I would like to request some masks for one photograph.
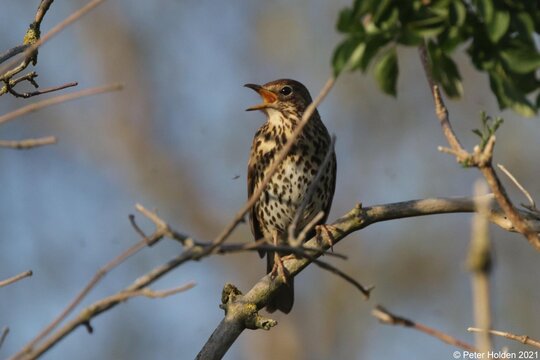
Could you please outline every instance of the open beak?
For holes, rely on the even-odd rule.
[[[277,95],[272,92],[266,89],[259,85],[253,84],[245,84],[244,86],[254,90],[260,95],[263,100],[263,103],[250,107],[245,111],[263,110],[269,108],[274,107],[274,104],[277,100]]]

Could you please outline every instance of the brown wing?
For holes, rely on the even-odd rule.
[[[256,210],[256,204],[251,207],[249,214],[249,220],[251,231],[254,237],[255,242],[256,241],[264,237],[263,236],[257,217]],[[254,191],[256,182],[258,181],[259,174],[257,172],[255,164],[250,161],[248,165],[247,183],[248,185],[248,199],[251,197]],[[261,258],[265,256],[265,251],[259,249],[259,254]]]

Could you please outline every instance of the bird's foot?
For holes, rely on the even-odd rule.
[[[333,252],[334,238],[332,232],[337,230],[336,226],[324,224],[322,225],[318,225],[315,227],[316,231],[316,237],[318,242],[321,243],[321,240],[324,240],[328,245],[331,251]]]
[[[270,274],[273,279],[278,276],[282,277],[283,282],[288,285],[288,276],[287,276],[285,268],[284,268],[282,259],[276,252],[274,255],[274,264],[272,270]]]

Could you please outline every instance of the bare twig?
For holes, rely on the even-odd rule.
[[[28,92],[18,93],[20,92],[15,91],[11,85],[9,86],[5,86],[10,93],[16,97],[25,98],[27,98],[53,92],[65,89],[71,87],[77,86],[79,84],[76,82],[70,82],[65,84],[46,88],[39,90]],[[1,91],[4,89],[0,89],[0,94],[1,96]]]
[[[536,206],[534,200],[530,194],[519,182],[510,172],[506,167],[501,164],[497,164],[498,168],[502,171],[503,171],[505,175],[512,180],[512,181],[516,186],[522,192],[529,202],[529,204],[528,208],[532,210],[536,210]]]
[[[56,318],[33,339],[28,343],[18,355],[22,355],[25,353],[30,352],[35,345],[43,339],[61,322],[67,317],[84,298],[99,282],[106,275],[113,269],[133,255],[148,245],[145,240],[141,240],[129,248],[124,252],[115,258],[100,269],[96,273],[92,279],[88,283]]]
[[[366,287],[361,284],[353,278],[330,264],[320,260],[310,257],[309,260],[321,268],[330,272],[340,277],[346,281],[351,284],[361,292],[364,296],[366,300],[369,299],[371,291],[374,289],[374,286],[372,285]]]
[[[431,336],[432,336],[448,344],[465,350],[471,352],[477,352],[475,347],[465,342],[459,340],[452,336],[438,330],[417,322],[394,314],[390,312],[383,307],[379,305],[372,310],[372,315],[380,321],[381,323],[391,325],[397,325],[412,328]]]
[[[23,81],[27,81],[31,84],[36,88],[40,87],[39,86],[35,80],[35,78],[39,76],[38,75],[35,71],[33,71],[26,74],[15,79],[10,79],[9,81],[5,81],[5,85],[1,88],[0,89],[0,96],[5,94],[9,92],[14,92],[13,87],[19,83]]]
[[[134,297],[142,297],[140,296],[151,298],[164,298],[182,292],[189,290],[195,286],[195,282],[190,282],[186,284],[175,288],[166,290],[156,291],[150,289],[146,287],[138,290],[128,291],[123,291],[103,299],[99,301],[103,303],[112,302],[110,303],[118,302],[122,302]]]
[[[99,87],[91,88],[68,94],[61,95],[37,102],[23,107],[16,110],[0,116],[0,124],[13,120],[18,117],[41,109],[53,105],[65,102],[83,97],[95,95],[103,93],[122,90],[122,84],[111,84]]]
[[[1,348],[6,338],[9,333],[9,326],[8,328],[7,326],[3,328],[0,334],[0,348]]]
[[[16,282],[27,277],[29,277],[33,275],[33,272],[30,270],[23,272],[10,278],[0,281],[0,288],[11,284]]]
[[[55,0],[41,0],[41,2],[36,13],[35,18],[35,22],[37,23],[41,23],[42,20],[47,11],[54,1]]]
[[[21,71],[27,67],[35,51],[42,45],[65,28],[77,20],[104,1],[105,0],[92,0],[81,8],[70,15],[65,19],[50,30],[49,32],[26,48],[22,55],[24,60],[16,67],[10,70],[8,70],[20,61],[18,57],[7,63],[4,66],[0,67],[0,81],[5,81]],[[40,14],[40,10],[45,10],[45,6],[42,9],[43,1],[36,15],[37,20],[39,16],[44,17]]]
[[[475,319],[475,323],[479,328],[488,329],[491,327],[491,303],[489,285],[489,277],[492,263],[491,256],[491,247],[488,232],[488,215],[490,211],[490,207],[489,202],[482,197],[487,191],[487,186],[484,181],[478,180],[475,185],[476,205],[477,212],[473,215],[471,242],[468,257],[468,266],[472,274],[471,276],[473,299],[473,310]],[[476,344],[481,352],[486,353],[491,350],[492,346],[489,333],[484,332],[477,335],[476,340]]]
[[[524,344],[532,346],[540,349],[540,341],[533,339],[526,335],[516,335],[512,333],[502,331],[494,330],[487,330],[473,327],[469,327],[466,331],[473,332],[477,332],[481,333],[483,332],[487,332],[492,335],[499,336],[520,342]]]
[[[37,138],[33,139],[15,140],[0,140],[0,147],[18,149],[28,149],[57,143],[56,137],[52,136],[48,136],[46,137]]]
[[[436,107],[435,108],[437,116],[443,129],[444,134],[453,150],[459,152],[464,152],[463,148],[453,130],[448,117],[448,111],[444,105],[438,85],[434,81],[431,70],[426,45],[421,45],[419,48],[420,59],[434,99]]]

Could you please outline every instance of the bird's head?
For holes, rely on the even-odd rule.
[[[297,81],[289,79],[282,79],[270,82],[263,85],[249,84],[243,85],[254,90],[260,95],[263,101],[262,103],[246,109],[247,111],[260,110],[268,114],[272,110],[276,110],[282,113],[289,112],[295,112],[301,115],[312,101],[311,97],[307,89],[304,85]]]

